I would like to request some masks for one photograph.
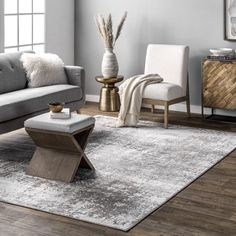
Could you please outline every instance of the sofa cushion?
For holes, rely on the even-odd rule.
[[[42,111],[47,109],[47,104],[50,102],[59,101],[67,103],[77,101],[82,99],[82,89],[79,87],[71,85],[53,85],[51,86],[42,87],[36,88],[28,88],[8,93],[0,95],[0,122],[2,122],[21,117],[36,112]]]
[[[27,84],[27,80],[25,72],[22,64],[20,60],[20,58],[22,54],[22,52],[18,52],[14,53],[0,53],[0,94],[17,90],[23,89],[25,88]]]

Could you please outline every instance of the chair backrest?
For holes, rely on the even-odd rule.
[[[187,82],[188,72],[189,50],[189,46],[179,45],[171,45],[153,44],[149,44],[147,49],[145,67],[145,74],[157,73],[163,78],[164,82],[168,82],[171,83],[176,84],[182,87],[186,93]]]

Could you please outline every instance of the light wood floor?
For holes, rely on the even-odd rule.
[[[222,161],[184,190],[162,207],[154,212],[139,224],[127,233],[100,226],[58,216],[42,212],[8,204],[0,203],[0,236],[96,236],[100,236],[104,235],[109,236],[156,236],[161,235],[200,236],[231,236],[236,235],[236,149]],[[212,122],[203,122],[199,116],[195,115],[190,119],[183,113],[170,113],[170,123],[197,127],[201,127],[236,132],[236,126],[231,124],[223,124]],[[96,104],[89,103],[80,112],[93,115],[95,114],[118,115],[115,113],[102,113],[98,111]],[[161,113],[152,114],[147,110],[143,110],[141,119],[163,121]]]

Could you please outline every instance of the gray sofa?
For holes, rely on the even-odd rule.
[[[0,134],[12,131],[24,127],[24,121],[29,118],[48,111],[47,103],[55,101],[61,101],[66,103],[66,107],[69,107],[73,112],[83,106],[85,102],[85,91],[84,93],[85,81],[84,70],[82,67],[72,66],[65,66],[65,70],[68,80],[68,84],[64,84],[48,86],[36,88],[28,88],[26,75],[22,64],[20,58],[22,54],[21,52],[15,53],[1,53],[0,56]]]

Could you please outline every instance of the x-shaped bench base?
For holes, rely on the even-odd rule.
[[[27,133],[29,134],[37,146],[36,150],[28,167],[26,171],[27,174],[30,175],[49,179],[62,181],[67,182],[72,182],[79,167],[94,170],[93,166],[85,154],[84,151],[86,147],[89,137],[95,125],[91,125],[72,134],[60,132],[49,131],[36,129],[26,128]]]

